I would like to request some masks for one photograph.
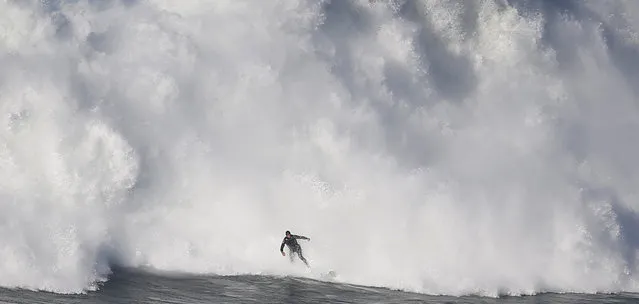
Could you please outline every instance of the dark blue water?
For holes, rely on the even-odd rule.
[[[199,276],[175,274],[161,275],[133,270],[120,269],[115,272],[105,284],[97,291],[79,295],[66,295],[43,292],[4,289],[0,290],[0,303],[7,303],[488,303],[604,303],[639,303],[639,294],[556,294],[550,293],[531,296],[491,298],[471,296],[459,297],[426,295],[393,290],[327,282],[291,277],[251,276]]]

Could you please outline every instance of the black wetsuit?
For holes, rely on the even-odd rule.
[[[297,239],[309,240],[310,239],[304,236],[295,235],[291,234],[291,237],[285,237],[282,242],[280,247],[280,251],[283,252],[283,249],[286,244],[287,246],[291,252],[289,254],[292,261],[293,257],[292,253],[297,253],[301,260],[308,266],[308,263],[302,254],[302,249],[298,242],[297,243]]]

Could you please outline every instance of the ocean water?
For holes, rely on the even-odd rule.
[[[476,0],[348,1],[254,0],[0,0],[0,285],[3,302],[123,301],[230,302],[412,302],[533,303],[633,302],[639,289],[639,160],[639,2],[632,0]],[[285,229],[311,238],[301,242],[312,271],[278,253]]]
[[[429,295],[395,290],[321,281],[298,277],[242,275],[238,276],[197,276],[184,274],[152,273],[128,269],[118,269],[102,287],[100,291],[81,294],[57,294],[19,290],[0,290],[0,300],[4,303],[122,303],[339,303],[460,303],[469,304],[473,303],[492,304],[535,304],[558,303],[567,304],[604,303],[619,304],[639,302],[639,295],[627,293],[611,294],[596,294],[590,295],[566,293],[550,293],[531,296],[503,296],[498,298],[473,295],[459,296]]]

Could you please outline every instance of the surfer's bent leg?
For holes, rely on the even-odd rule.
[[[310,267],[307,261],[302,254],[302,250],[301,247],[298,247],[297,250],[296,250],[299,257],[306,265],[308,267]]]

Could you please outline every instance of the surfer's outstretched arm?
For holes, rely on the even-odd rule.
[[[297,239],[310,240],[310,238],[304,236],[298,235],[293,235],[294,238]]]

